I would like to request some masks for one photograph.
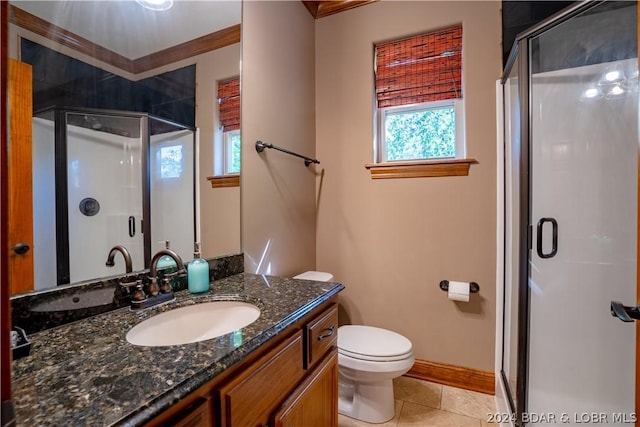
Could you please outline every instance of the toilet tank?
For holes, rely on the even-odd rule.
[[[313,271],[307,271],[293,277],[294,279],[307,280],[321,281],[326,282],[333,280],[333,275],[329,273],[325,272]]]

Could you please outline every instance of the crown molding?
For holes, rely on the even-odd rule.
[[[369,4],[379,0],[338,0],[326,1],[324,0],[320,1],[302,0],[302,1],[308,10],[315,19],[319,19],[324,17]]]

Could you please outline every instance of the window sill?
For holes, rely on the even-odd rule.
[[[207,180],[210,181],[212,188],[235,187],[240,187],[240,174],[231,174],[229,175],[225,175],[211,176],[207,177]]]
[[[408,178],[429,177],[468,176],[470,165],[478,162],[474,159],[442,159],[440,160],[427,160],[396,162],[376,163],[365,164],[365,168],[370,170],[372,180],[373,179]]]

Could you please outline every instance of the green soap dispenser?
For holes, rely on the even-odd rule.
[[[200,247],[200,243],[196,242],[194,246],[194,259],[188,264],[187,268],[188,290],[192,293],[201,293],[209,291],[209,265],[207,261],[201,258]]]
[[[156,264],[158,269],[173,267],[177,267],[176,263],[173,258],[167,255],[162,255]],[[166,249],[170,249],[170,241],[166,239],[165,243],[165,247]]]

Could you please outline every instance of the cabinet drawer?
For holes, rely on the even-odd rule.
[[[273,410],[279,406],[284,398],[289,395],[302,378],[304,373],[303,364],[303,344],[302,331],[298,331],[295,335],[283,342],[254,365],[220,389],[222,420],[223,426],[254,426],[267,424]]]
[[[310,322],[307,326],[307,366],[312,366],[317,361],[322,358],[327,351],[337,344],[338,323],[338,316],[337,305],[334,304]]]
[[[212,417],[209,407],[209,400],[204,398],[200,398],[190,407],[177,417],[173,419],[170,424],[174,427],[211,427],[212,425],[211,421]]]

